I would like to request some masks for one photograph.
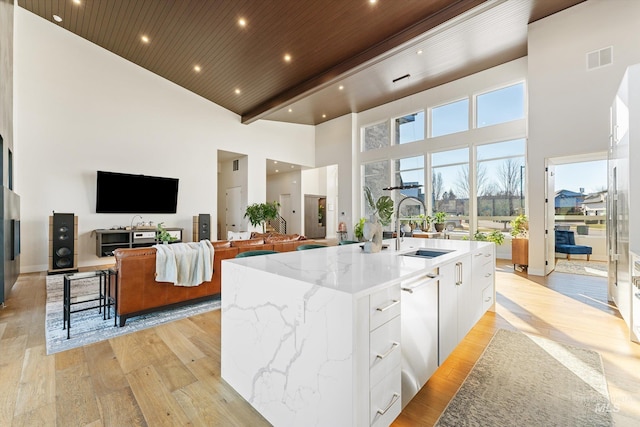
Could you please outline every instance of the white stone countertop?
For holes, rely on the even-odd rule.
[[[444,239],[404,238],[400,251],[395,251],[395,240],[391,239],[382,242],[389,247],[376,254],[364,253],[360,244],[337,246],[301,251],[283,252],[278,254],[223,260],[223,264],[229,262],[249,267],[269,273],[336,290],[358,296],[366,294],[399,281],[409,279],[440,265],[454,260],[475,250],[493,244],[488,242],[449,240]],[[398,255],[419,249],[420,248],[450,250],[450,253],[430,259]]]

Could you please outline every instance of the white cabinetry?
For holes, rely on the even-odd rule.
[[[399,414],[401,410],[401,360],[400,285],[395,285],[369,295],[369,334],[368,338],[369,346],[369,379],[369,423],[373,426],[388,426]]]
[[[475,323],[474,319],[472,287],[471,256],[465,255],[456,261],[440,266],[439,299],[439,364],[440,366]]]
[[[487,310],[492,307],[495,301],[495,288],[494,284],[495,278],[495,268],[494,245],[479,249],[472,254],[472,275],[473,273],[472,283],[473,303],[472,307],[473,311],[473,324],[477,323]]]

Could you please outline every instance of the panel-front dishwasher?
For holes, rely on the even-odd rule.
[[[402,360],[402,407],[404,408],[423,386],[438,367],[438,270],[436,269],[428,273],[401,283],[401,338]]]

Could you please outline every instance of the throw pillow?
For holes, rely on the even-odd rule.
[[[246,231],[242,232],[238,232],[228,231],[228,235],[227,240],[246,240],[251,238],[251,232]]]

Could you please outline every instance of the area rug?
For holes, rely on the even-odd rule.
[[[437,422],[437,426],[612,426],[609,397],[600,355],[593,351],[566,345],[531,335],[499,329]]]
[[[220,300],[216,299],[181,307],[146,314],[127,319],[125,326],[121,327],[114,327],[113,308],[111,310],[111,319],[103,320],[103,314],[99,313],[98,308],[71,314],[71,338],[67,340],[67,331],[63,329],[63,275],[46,276],[47,297],[46,304],[45,331],[47,354],[52,354],[148,328],[183,318],[192,316],[220,308]],[[81,298],[96,294],[98,289],[98,278],[92,278],[72,281],[72,296]],[[75,304],[73,310],[83,308],[83,304]],[[84,306],[95,305],[98,302],[86,302]]]
[[[608,266],[606,262],[598,261],[556,259],[555,272],[603,277],[608,277]]]

